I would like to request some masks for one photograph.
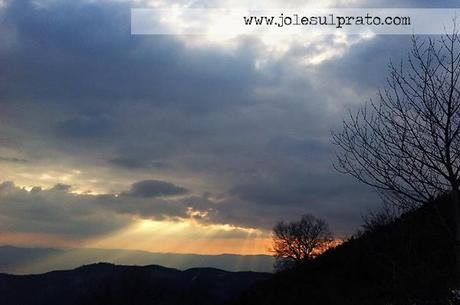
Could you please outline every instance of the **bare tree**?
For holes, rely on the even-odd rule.
[[[450,194],[452,198],[453,213],[456,219],[455,231],[456,241],[457,275],[460,275],[460,229],[458,192],[460,184],[460,93],[458,89],[458,82],[460,75],[460,44],[458,32],[454,23],[454,29],[451,34],[446,34],[438,38],[428,38],[421,40],[414,36],[412,40],[412,47],[405,65],[402,61],[399,65],[390,64],[386,87],[379,92],[379,97],[377,101],[372,100],[355,113],[350,113],[349,119],[343,121],[343,131],[333,134],[333,141],[339,148],[338,161],[335,165],[338,170],[351,175],[360,181],[376,188],[385,199],[403,209],[410,209],[433,199],[442,194]]]
[[[370,232],[378,230],[394,222],[398,214],[398,210],[389,204],[385,204],[377,210],[370,210],[362,217],[363,221],[363,225],[362,226],[365,232]]]
[[[332,236],[325,221],[308,214],[306,214],[298,221],[288,223],[282,222],[277,223],[273,230],[273,251],[276,258],[276,267],[278,270],[288,268],[305,262],[313,258],[332,241]]]

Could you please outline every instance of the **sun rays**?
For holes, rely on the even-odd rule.
[[[213,254],[213,255],[226,253],[233,254],[266,254],[269,243],[269,237],[268,233],[258,229],[238,227],[225,224],[201,224],[191,219],[157,221],[151,220],[138,219],[133,225],[120,231],[87,244],[87,247],[133,249],[155,252],[189,253],[202,254]]]

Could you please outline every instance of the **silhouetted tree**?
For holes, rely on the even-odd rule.
[[[397,212],[390,204],[385,204],[380,208],[376,210],[372,210],[370,211],[362,217],[363,221],[363,225],[362,226],[365,232],[371,232],[382,228],[389,225],[391,223],[397,218]]]
[[[452,33],[443,35],[439,38],[428,38],[421,40],[414,36],[412,40],[412,47],[405,65],[402,61],[399,65],[390,64],[386,87],[379,92],[379,97],[377,101],[372,100],[355,113],[350,113],[349,119],[343,121],[343,131],[333,134],[333,141],[340,149],[336,166],[339,171],[351,175],[360,181],[377,189],[384,199],[403,209],[410,209],[429,201],[443,194],[450,194],[455,222],[457,273],[460,277],[460,231],[458,191],[460,184],[460,92],[458,88],[460,73],[460,43],[455,21]]]
[[[313,258],[332,241],[332,236],[325,221],[308,214],[306,214],[298,221],[286,223],[282,221],[276,224],[273,230],[273,250],[276,260],[276,270],[286,269],[300,264]]]

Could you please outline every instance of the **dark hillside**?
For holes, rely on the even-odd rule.
[[[64,271],[57,271],[36,275],[16,275],[0,274],[0,305],[103,305],[142,305],[146,304],[181,305],[195,304],[204,305],[214,305],[221,304],[237,297],[243,289],[247,289],[257,281],[268,279],[271,275],[267,273],[245,272],[230,272],[209,268],[196,268],[183,271],[157,266],[147,266],[143,267],[131,266],[120,266],[104,263],[80,267],[74,270]]]
[[[448,200],[440,199],[417,210],[403,215],[398,219],[384,225],[374,225],[371,229],[352,238],[338,247],[327,252],[312,262],[296,269],[276,274],[273,279],[255,289],[245,292],[236,304],[335,304],[339,305],[354,304],[364,305],[395,304],[454,304],[443,300],[451,296],[449,288],[452,282],[454,258],[449,216],[450,212]]]

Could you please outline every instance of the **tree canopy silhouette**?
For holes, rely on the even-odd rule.
[[[324,220],[318,219],[309,214],[305,214],[297,221],[286,223],[282,221],[276,224],[273,230],[273,250],[276,260],[276,269],[281,270],[296,266],[313,258],[332,241],[332,236],[329,230],[328,225]]]
[[[333,141],[342,149],[338,155],[337,169],[351,175],[363,182],[383,191],[383,195],[388,196],[405,207],[409,204],[426,202],[447,191],[458,190],[460,183],[460,94],[457,86],[460,73],[460,43],[456,30],[453,34],[443,36],[438,40],[428,39],[421,41],[414,36],[411,51],[406,64],[396,65],[390,63],[387,87],[380,91],[378,101],[371,101],[343,122],[343,131],[333,135]]]
[[[460,229],[458,192],[460,184],[460,92],[458,88],[460,73],[460,42],[455,21],[452,33],[435,38],[420,39],[414,36],[412,40],[412,47],[406,62],[396,65],[390,62],[386,88],[380,91],[377,101],[371,100],[355,113],[351,113],[348,119],[343,121],[343,128],[341,132],[333,134],[333,141],[339,148],[336,168],[341,172],[351,175],[360,181],[373,187],[388,201],[403,209],[411,209],[444,194],[451,195],[455,226],[453,234],[456,238],[457,274],[460,275]]]

